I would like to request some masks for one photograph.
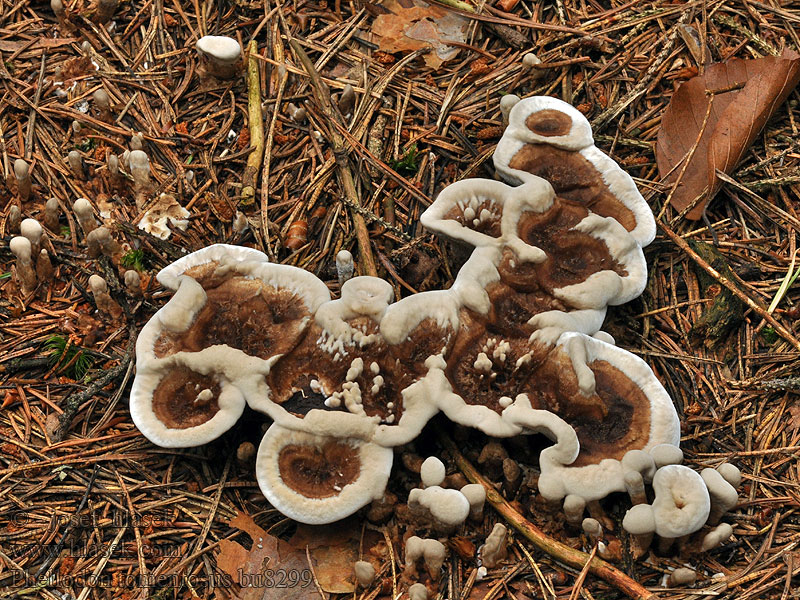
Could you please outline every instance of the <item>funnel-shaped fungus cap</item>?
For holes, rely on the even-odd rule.
[[[641,359],[621,349],[581,334],[567,333],[562,335],[555,349],[528,380],[527,396],[540,412],[554,411],[577,435],[575,456],[568,451],[549,462],[548,448],[541,454],[540,492],[549,499],[558,500],[567,494],[576,494],[588,500],[600,499],[615,491],[626,491],[622,459],[630,450],[647,450],[654,444],[666,443],[677,445],[679,441],[679,420],[669,396],[648,367]],[[513,405],[504,412],[512,412]],[[638,456],[633,453],[628,461]]]
[[[708,491],[702,477],[692,469],[681,465],[667,465],[657,470],[652,482],[655,496],[652,506],[656,525],[656,534],[664,538],[673,539],[698,531],[705,523],[709,515],[711,505]]]
[[[205,444],[217,438],[233,426],[244,410],[245,402],[241,391],[221,374],[213,371],[214,365],[208,361],[185,355],[177,355],[172,359],[138,369],[130,394],[130,409],[133,420],[139,430],[153,443],[162,447],[190,447]]]
[[[299,522],[310,524],[326,524],[343,519],[382,495],[388,480],[393,460],[393,450],[352,438],[336,438],[295,431],[273,424],[267,431],[259,447],[256,463],[256,473],[259,486],[270,503],[285,515]]]
[[[179,277],[184,274],[197,278],[208,270],[214,271],[221,266],[227,266],[232,263],[243,262],[268,262],[268,257],[262,252],[248,247],[225,244],[214,244],[180,258],[161,270],[157,275],[157,281],[168,288],[174,290],[178,289]]]
[[[573,107],[555,98],[539,96],[524,99],[515,105],[509,115],[509,124],[494,154],[494,164],[499,174],[510,183],[521,183],[531,174],[545,178],[552,184],[557,195],[584,205],[600,216],[615,218],[642,247],[649,244],[655,237],[655,221],[650,209],[637,189],[631,177],[606,155],[594,146],[590,125],[584,116]]]
[[[223,346],[245,355],[267,361],[290,350],[298,343],[314,312],[330,296],[326,286],[312,274],[297,268],[254,261],[240,261],[230,257],[225,248],[216,248],[216,252],[207,254],[206,258],[218,257],[189,268],[179,279],[179,290],[143,329],[137,343],[137,355],[154,355],[161,358],[180,352],[198,352],[213,346]],[[171,285],[173,274],[162,271],[158,279]],[[186,260],[184,267],[195,262]]]

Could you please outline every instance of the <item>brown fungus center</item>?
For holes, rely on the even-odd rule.
[[[288,445],[281,450],[278,459],[278,463],[282,481],[289,487],[304,496],[310,498],[325,498],[338,495],[345,486],[356,481],[361,471],[361,462],[357,449],[347,443],[336,441],[329,441],[321,446],[311,445]]]
[[[272,287],[259,280],[238,276],[232,276],[217,286],[206,290],[207,301],[188,330],[178,334],[163,333],[157,341],[155,348],[156,356],[161,357],[181,351],[196,352],[214,345],[225,345],[241,350],[249,355],[264,359],[287,352],[295,346],[299,338],[299,321],[309,314],[301,298],[289,290]]]
[[[538,135],[550,137],[555,136],[564,136],[569,134],[572,126],[572,120],[570,116],[560,111],[552,109],[544,109],[531,114],[525,121],[527,127],[533,132]]]
[[[220,394],[220,388],[214,377],[202,375],[186,367],[178,367],[169,372],[159,383],[154,391],[152,405],[156,417],[168,427],[172,429],[184,429],[200,425],[208,421],[219,411],[218,398]]]
[[[512,158],[509,163],[510,168],[527,172],[543,178],[550,182],[558,196],[580,203],[597,214],[614,218],[630,232],[636,227],[636,220],[633,212],[612,194],[599,173],[591,163],[579,153],[555,148],[545,144],[525,144]]]

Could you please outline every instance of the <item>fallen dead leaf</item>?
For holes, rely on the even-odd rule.
[[[437,6],[430,5],[420,0],[389,0],[381,5],[388,13],[378,15],[373,22],[373,33],[379,37],[379,50],[390,53],[415,51],[429,46],[433,50],[422,58],[431,69],[438,69],[444,61],[454,58],[459,51],[459,47],[447,42],[465,43],[465,35],[469,22],[466,18]]]
[[[229,524],[247,534],[254,541],[249,550],[240,544],[230,540],[221,540],[219,546],[221,551],[217,558],[217,566],[230,580],[243,588],[236,598],[242,600],[319,600],[318,585],[324,592],[352,594],[355,590],[353,565],[359,558],[359,545],[363,544],[364,553],[363,560],[370,560],[378,572],[382,561],[370,549],[383,542],[376,532],[367,531],[361,542],[361,527],[354,519],[328,526],[299,525],[293,537],[287,542],[268,534],[247,515],[240,512]]]
[[[703,74],[686,81],[675,92],[663,116],[656,146],[656,155],[660,177],[667,185],[673,186],[680,176],[680,181],[672,197],[671,204],[681,212],[703,193],[705,197],[687,214],[687,218],[695,220],[701,218],[705,206],[718,190],[721,184],[716,174],[717,170],[730,174],[773,113],[800,81],[800,55],[788,49],[781,56],[750,60],[733,59],[726,62],[708,65]]]
[[[220,599],[232,596],[239,600],[319,600],[319,592],[316,587],[305,555],[299,557],[297,552],[286,542],[268,534],[246,514],[238,513],[236,517],[230,521],[230,525],[246,533],[253,540],[249,550],[240,544],[230,540],[221,540],[219,544],[220,552],[217,558],[217,567],[227,577],[221,586],[226,591],[216,595]],[[242,588],[238,594],[234,594],[227,583],[234,583]]]

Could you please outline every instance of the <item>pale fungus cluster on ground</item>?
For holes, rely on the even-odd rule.
[[[309,524],[332,523],[384,498],[396,448],[412,442],[436,413],[497,438],[542,433],[553,442],[539,453],[538,493],[545,502],[562,504],[567,523],[581,527],[603,558],[620,560],[620,541],[610,533],[600,501],[614,492],[627,492],[633,505],[623,523],[639,558],[645,555],[655,535],[662,554],[677,542],[681,552],[707,550],[731,534],[727,528],[702,531],[737,502],[735,466],[697,472],[681,464],[678,417],[667,393],[644,361],[614,345],[613,337],[600,330],[608,306],[627,302],[642,293],[648,274],[641,247],[653,241],[654,219],[630,177],[594,145],[587,120],[571,106],[552,98],[536,97],[506,103],[509,124],[493,158],[499,173],[510,183],[472,178],[448,186],[422,216],[424,226],[472,249],[450,289],[415,294],[395,302],[392,286],[376,277],[353,277],[353,257],[346,251],[335,257],[342,295],[334,300],[324,283],[303,269],[272,263],[258,250],[217,244],[183,257],[158,273],[159,282],[176,293],[143,328],[137,343],[137,371],[129,403],[134,422],[151,441],[165,447],[195,446],[216,439],[235,424],[247,406],[273,419],[257,451],[255,473],[266,500],[288,517]],[[431,456],[418,467],[422,483],[408,493],[407,513],[417,528],[446,537],[483,510],[486,494],[482,486],[445,487],[445,464]],[[423,559],[432,581],[441,567],[442,543],[413,536],[406,541],[406,576],[410,579]],[[508,530],[499,523],[477,553],[485,569],[497,566],[505,556]],[[359,580],[369,579],[362,566]]]

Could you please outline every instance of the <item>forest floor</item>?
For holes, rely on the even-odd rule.
[[[654,150],[663,114],[676,87],[714,62],[765,57],[798,47],[799,3],[770,0],[654,2],[500,0],[494,4],[411,7],[411,1],[366,2],[207,0],[135,0],[119,5],[111,31],[91,20],[96,10],[87,0],[70,2],[61,21],[44,2],[0,0],[0,301],[0,591],[15,598],[269,598],[330,597],[337,591],[370,599],[402,592],[400,532],[394,520],[373,530],[355,520],[326,533],[309,533],[269,507],[254,480],[252,459],[235,457],[243,442],[258,444],[267,418],[254,412],[212,445],[179,451],[155,447],[133,426],[127,406],[137,332],[169,296],[153,275],[185,252],[223,241],[263,249],[273,260],[311,270],[338,292],[334,256],[349,248],[363,270],[365,251],[400,296],[451,284],[447,247],[419,225],[419,215],[446,185],[466,177],[494,177],[491,155],[504,129],[498,102],[503,94],[556,96],[576,106],[592,123],[597,145],[632,175],[662,227],[645,253],[651,278],[642,297],[609,311],[605,327],[617,344],[647,361],[670,394],[682,420],[684,462],[697,469],[732,461],[744,474],[737,507],[726,516],[735,533],[721,548],[689,559],[699,576],[694,588],[665,589],[662,576],[685,561],[654,553],[648,561],[623,560],[616,566],[662,599],[710,597],[746,600],[800,598],[800,445],[798,289],[781,285],[796,268],[800,194],[797,91],[779,106],[699,221],[690,221],[666,201],[671,191],[660,179]],[[594,575],[561,564],[513,531],[508,560],[478,582],[474,552],[501,516],[488,507],[483,522],[467,524],[454,541],[437,590],[450,600],[509,598],[619,598],[623,592]],[[254,175],[246,171],[250,144],[246,74],[224,82],[202,76],[195,41],[210,33],[257,44],[266,155]],[[136,227],[146,207],[129,188],[110,179],[105,156],[127,149],[134,133],[142,135],[157,193],[168,192],[190,212],[188,228],[162,240]],[[239,531],[252,524],[288,542],[293,560],[271,564],[286,582],[244,592],[224,578],[231,565],[217,564],[226,541],[249,539]],[[8,246],[12,205],[41,222],[50,197],[58,198],[60,220],[42,238],[56,271],[30,295],[20,291]],[[78,197],[89,198],[125,249],[124,265],[139,272],[145,296],[131,297],[108,258],[88,258],[71,206]],[[372,535],[387,544],[379,582],[367,589],[335,588],[337,562],[326,566],[321,547],[349,556]],[[397,462],[390,487],[402,495],[414,479],[417,456],[442,455],[451,473],[458,470],[436,433],[450,426],[436,419]],[[510,495],[527,519],[553,538],[589,553],[591,547],[522,485]],[[297,47],[308,55],[336,102],[347,83],[355,90],[354,116],[343,120],[317,99]],[[124,311],[118,319],[97,312],[87,281],[94,273],[102,274]],[[476,465],[487,438],[457,431],[466,460]],[[29,162],[33,191],[23,202],[12,165],[19,157]],[[402,33],[412,20],[422,20],[427,35],[448,38],[435,49]],[[92,96],[101,86],[111,97],[110,114],[99,112]],[[611,497],[604,507],[618,528],[624,506]],[[307,536],[316,537],[317,555],[297,558]],[[343,190],[337,161],[355,178],[354,190]],[[84,170],[76,174],[65,158],[77,148]],[[522,56],[533,51],[542,62],[535,69],[523,69]],[[307,120],[292,120],[290,104],[306,108]],[[249,228],[233,228],[237,210],[248,218]],[[358,228],[368,231],[368,248],[359,247]],[[230,525],[237,514],[249,516],[249,525]],[[334,154],[331,132],[345,140]],[[254,204],[244,190],[254,183]]]

